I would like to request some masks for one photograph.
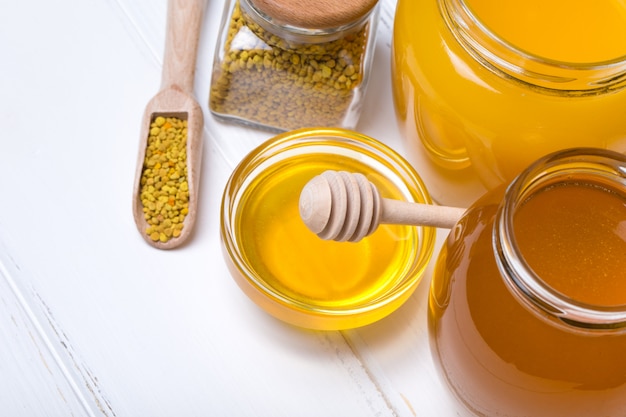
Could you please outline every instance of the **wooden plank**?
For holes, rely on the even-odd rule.
[[[211,135],[222,127],[208,122],[200,205],[202,212],[190,243],[180,250],[165,253],[146,246],[133,225],[130,201],[140,119],[145,103],[159,86],[160,67],[153,51],[162,43],[161,32],[152,39],[149,31],[135,30],[136,21],[127,19],[129,11],[159,27],[164,21],[165,1],[92,2],[66,1],[36,4],[17,2],[0,6],[0,35],[20,42],[3,44],[0,120],[5,129],[0,156],[0,191],[11,198],[0,203],[0,234],[4,243],[3,274],[15,281],[18,267],[23,288],[32,288],[31,297],[20,304],[46,313],[42,316],[18,316],[15,300],[3,294],[2,329],[12,345],[0,358],[4,383],[22,386],[13,396],[0,398],[0,410],[23,411],[25,415],[84,415],[87,408],[92,413],[119,416],[226,415],[247,416],[394,415],[390,405],[339,332],[310,332],[284,325],[259,310],[237,289],[222,260],[219,239],[219,203],[223,186],[233,166]],[[98,394],[86,408],[71,383],[96,390]],[[207,95],[208,62],[204,61],[204,83],[197,83],[197,92]],[[34,342],[22,349],[31,334],[47,335],[51,342]],[[64,359],[31,359],[39,350]],[[50,363],[66,364],[51,376],[45,378]],[[243,153],[256,137],[238,144],[236,153]],[[54,402],[57,390],[69,404]],[[105,406],[91,406],[100,398]]]
[[[73,349],[69,341],[52,314],[34,288],[30,286],[23,266],[8,255],[8,250],[0,240],[0,338],[2,345],[0,357],[0,409],[3,415],[15,417],[24,416],[64,415],[77,416],[85,415],[92,417],[113,415],[107,401],[102,395],[97,381],[88,367]]]

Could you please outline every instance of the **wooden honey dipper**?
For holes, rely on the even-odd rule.
[[[323,239],[328,240],[357,242],[375,231],[380,224],[422,225],[443,228],[452,228],[466,210],[462,208],[439,206],[381,198],[377,188],[363,174],[329,170],[315,177],[306,184],[301,193],[299,203],[300,216],[309,229]]]

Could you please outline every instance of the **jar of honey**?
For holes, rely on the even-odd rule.
[[[283,131],[307,127],[329,127],[354,128],[359,118],[373,56],[378,14],[377,0],[351,0],[331,3],[327,1],[322,7],[317,1],[271,0],[230,0],[226,2],[214,61],[209,101],[210,111],[219,119],[277,131]]]
[[[396,11],[392,53],[392,76],[395,105],[411,161],[417,166],[434,198],[447,204],[468,205],[486,190],[509,182],[534,160],[550,152],[573,147],[598,147],[626,152],[626,5],[620,0],[593,2],[582,0],[513,0],[496,2],[484,0],[399,0]]]
[[[607,150],[578,148],[554,153],[539,160],[521,173],[507,189],[500,187],[489,192],[473,205],[450,233],[436,263],[429,299],[429,326],[433,356],[446,383],[468,409],[479,416],[531,416],[535,417],[626,416],[626,231],[626,156]]]

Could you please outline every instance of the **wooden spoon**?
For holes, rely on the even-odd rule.
[[[171,249],[180,245],[188,238],[196,221],[202,149],[203,112],[193,94],[195,66],[201,26],[206,0],[168,0],[166,39],[160,91],[148,102],[143,115],[133,194],[133,213],[136,225],[140,233],[149,244],[160,249]],[[142,174],[151,122],[158,116],[173,117],[187,121],[187,141],[186,145],[187,161],[187,179],[189,190],[189,210],[183,222],[184,226],[180,235],[165,242],[153,241],[146,233],[148,224],[144,218],[143,205],[140,196],[141,186],[140,182]]]
[[[446,228],[452,228],[464,213],[465,209],[453,207],[439,206],[381,198],[376,186],[367,180],[364,174],[332,171],[326,171],[307,183],[301,193],[299,203],[300,216],[309,229],[323,239],[330,240],[356,242],[369,235],[382,223],[391,224],[418,225]]]

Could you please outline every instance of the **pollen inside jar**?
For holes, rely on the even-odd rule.
[[[225,7],[221,32],[215,53],[208,108],[221,120],[279,131],[318,126],[354,128],[360,113],[362,100],[368,80],[367,73],[372,61],[377,15],[376,0],[351,0],[347,2],[336,2],[325,7],[311,0],[297,2],[289,0],[264,1],[260,0],[230,0]]]

